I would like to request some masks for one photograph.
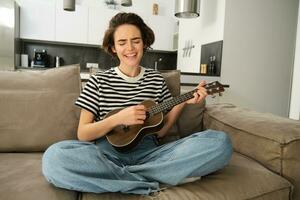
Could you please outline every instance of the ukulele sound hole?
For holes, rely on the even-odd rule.
[[[122,128],[124,132],[128,132],[130,128],[128,128],[130,127],[126,125],[122,125]]]

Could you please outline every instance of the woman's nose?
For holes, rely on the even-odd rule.
[[[128,42],[127,48],[130,50],[131,50],[135,47],[133,47],[133,43],[132,42]]]

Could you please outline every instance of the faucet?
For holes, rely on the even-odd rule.
[[[159,59],[155,61],[154,66],[154,68],[157,72],[158,68],[158,62],[162,61],[162,58],[159,58]]]

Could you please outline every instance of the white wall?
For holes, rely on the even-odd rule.
[[[224,27],[225,11],[225,0],[201,0],[200,15],[198,18],[190,19],[179,19],[179,33],[178,48],[177,67],[183,72],[192,72],[199,73],[200,71],[201,45],[204,44],[216,41],[223,40]],[[183,49],[185,45],[186,40],[192,40],[195,46],[196,47],[192,49],[190,57],[183,57]]]
[[[289,109],[292,77],[292,73],[294,62],[295,46],[297,26],[299,0],[293,0],[286,1],[278,0],[246,0],[242,1],[238,0],[226,0],[226,9],[224,31],[223,56],[221,75],[221,82],[230,84],[230,88],[224,94],[220,101],[229,102],[239,106],[248,108],[263,112],[267,112],[286,117],[289,117]]]
[[[298,16],[297,35],[296,47],[294,64],[293,77],[293,82],[291,98],[290,110],[289,117],[293,119],[299,120],[300,116],[300,11],[300,5],[299,3]]]

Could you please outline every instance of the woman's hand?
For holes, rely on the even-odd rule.
[[[146,107],[143,105],[137,105],[135,106],[131,106],[124,109],[115,114],[117,118],[119,126],[120,125],[126,125],[126,126],[130,125],[143,124],[145,119],[146,119]]]
[[[186,103],[190,104],[194,104],[202,102],[206,97],[207,95],[206,89],[207,88],[203,87],[206,83],[205,81],[201,81],[197,87],[198,88],[197,92],[196,92],[192,95],[194,95],[194,98],[191,99],[186,101]]]

